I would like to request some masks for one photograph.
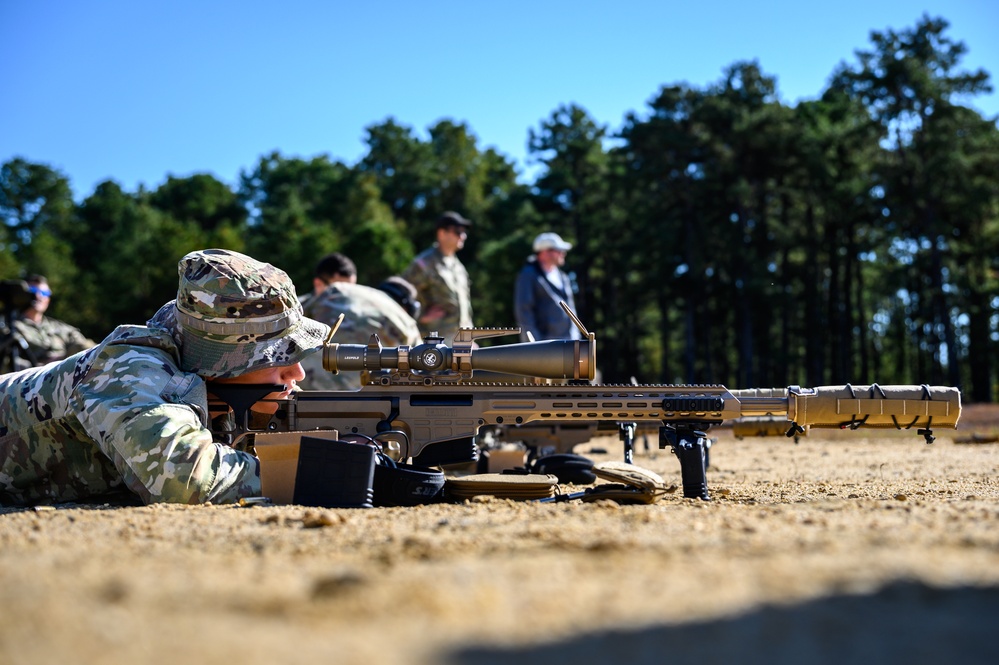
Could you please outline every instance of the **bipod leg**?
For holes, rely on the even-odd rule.
[[[706,477],[708,441],[705,432],[698,430],[692,425],[668,425],[660,428],[660,448],[670,447],[680,462],[684,497],[710,500]],[[698,425],[706,429],[707,425]]]
[[[634,439],[637,428],[637,423],[631,422],[618,422],[619,432],[619,437],[623,443],[624,451],[624,461],[629,464],[633,464]]]

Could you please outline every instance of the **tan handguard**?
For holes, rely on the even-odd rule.
[[[912,428],[956,428],[961,414],[961,395],[957,388],[945,386],[911,385],[881,385],[855,386],[848,384],[840,386],[825,386],[813,388],[761,389],[735,391],[736,398],[782,398],[786,400],[787,419],[802,427],[833,428],[859,428],[863,427],[907,429]]]

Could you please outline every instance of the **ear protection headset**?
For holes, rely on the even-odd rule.
[[[417,320],[421,307],[421,302],[413,297],[409,291],[401,285],[388,280],[379,284],[378,288],[390,296],[411,316]]]

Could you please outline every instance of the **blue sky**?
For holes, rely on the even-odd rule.
[[[426,139],[426,129],[444,117],[467,123],[483,148],[492,147],[515,161],[526,177],[531,173],[526,152],[527,135],[562,104],[577,103],[613,132],[629,112],[642,113],[661,85],[683,82],[700,88],[720,81],[724,67],[741,60],[758,60],[764,72],[776,78],[782,99],[789,103],[818,96],[839,62],[855,63],[854,50],[870,48],[870,31],[911,28],[924,12],[950,21],[949,36],[969,46],[963,66],[999,76],[999,3],[988,0],[843,0],[817,7],[798,1],[753,2],[722,0],[678,3],[670,0],[449,2],[244,1],[138,0],[0,0],[0,163],[16,156],[51,166],[68,176],[78,199],[89,195],[98,183],[112,178],[129,191],[160,186],[168,177],[207,172],[232,185],[265,154],[309,158],[323,153],[352,165],[364,154],[365,127],[392,117]],[[989,117],[999,116],[999,96],[994,92],[970,102]]]

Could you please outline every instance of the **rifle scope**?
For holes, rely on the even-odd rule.
[[[547,379],[579,379],[592,381],[595,375],[595,339],[580,340],[552,340],[519,343],[480,348],[453,348],[441,343],[426,343],[414,346],[382,347],[375,340],[367,345],[331,343],[325,346],[323,352],[323,367],[330,372],[394,370],[433,374],[468,372],[476,370]]]

